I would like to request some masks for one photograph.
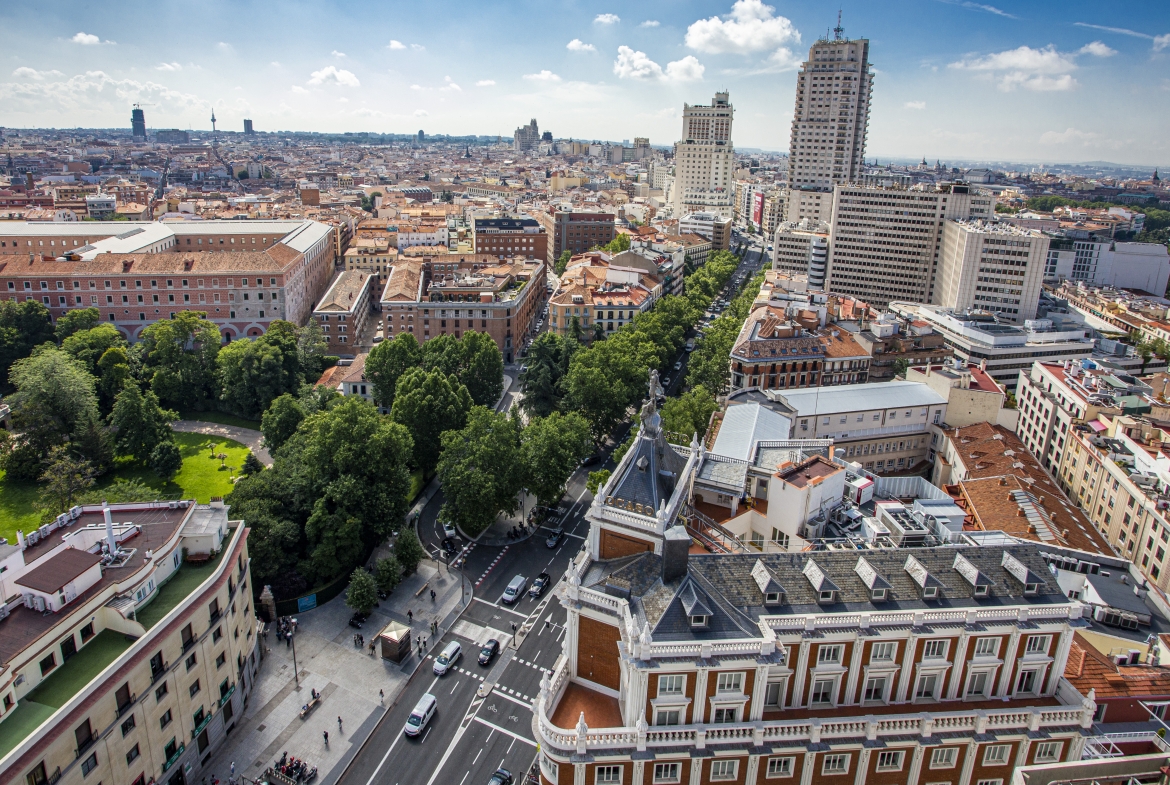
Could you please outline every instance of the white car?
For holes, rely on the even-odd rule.
[[[455,528],[452,523],[448,522],[442,525],[445,538],[446,537],[454,538],[457,537],[457,532]]]

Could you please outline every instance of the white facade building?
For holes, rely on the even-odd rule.
[[[1049,239],[1038,231],[1017,228],[1008,224],[974,221],[952,220],[944,223],[935,291],[935,303],[956,311],[978,309],[995,313],[1003,320],[1018,324],[1035,317],[1041,290]]]
[[[825,281],[829,244],[829,227],[826,223],[805,219],[798,222],[785,222],[778,227],[773,238],[774,248],[772,266],[773,270],[790,275],[807,274],[809,287],[815,289],[823,289]]]
[[[734,154],[732,138],[733,109],[727,92],[716,93],[710,106],[684,104],[682,137],[675,147],[675,167],[673,189],[674,214],[680,217],[692,212],[715,212],[725,218],[731,218],[733,214],[733,183]]]

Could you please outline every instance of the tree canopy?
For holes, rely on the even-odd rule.
[[[444,433],[442,437],[442,454],[438,466],[438,475],[444,489],[445,502],[440,512],[441,519],[457,521],[465,533],[474,537],[490,526],[500,512],[514,512],[517,506],[517,496],[525,478],[520,456],[520,423],[514,419],[478,405],[470,411],[466,427]]]
[[[14,362],[30,355],[34,347],[53,340],[54,333],[48,308],[41,303],[34,300],[29,299],[19,303],[14,300],[0,300],[0,391],[6,392],[11,389],[10,382],[10,368]]]
[[[554,506],[564,493],[566,483],[579,464],[593,449],[588,424],[582,416],[576,413],[563,414],[555,412],[546,417],[534,418],[522,431],[520,437],[521,461],[524,467],[524,485],[545,506]]]
[[[414,463],[428,475],[435,470],[441,450],[441,436],[445,431],[461,429],[465,424],[468,412],[472,407],[472,399],[466,387],[453,377],[449,377],[439,370],[428,371],[421,368],[412,368],[399,379],[390,418],[410,431],[414,447]]]
[[[393,405],[395,391],[398,381],[406,371],[420,366],[422,358],[422,350],[412,332],[401,332],[392,339],[378,344],[368,354],[365,365],[366,376],[373,385],[373,396],[376,403],[389,410]]]

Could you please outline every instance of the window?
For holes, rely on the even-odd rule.
[[[160,718],[160,728],[164,728],[169,725],[173,718],[172,716],[172,712],[169,708]]]
[[[1035,693],[1038,681],[1037,676],[1037,671],[1033,669],[1021,671],[1017,683],[1016,693]]]
[[[824,756],[822,768],[822,775],[827,776],[847,774],[849,770],[850,754],[830,754]]]
[[[940,747],[932,750],[930,764],[930,769],[943,769],[954,768],[956,764],[958,748],[952,747]]]
[[[679,783],[681,766],[677,761],[670,763],[655,763],[653,773],[653,778],[652,782],[656,785],[663,783]]]
[[[197,657],[196,653],[192,653],[186,660],[185,665],[188,672],[197,665]]]
[[[82,761],[81,767],[83,776],[88,776],[93,770],[97,768],[97,758],[96,751]]]
[[[711,764],[710,781],[733,781],[737,778],[738,760],[713,760]]]
[[[843,645],[821,645],[818,649],[818,666],[840,664],[843,651]]]
[[[84,643],[94,636],[94,627],[92,622],[83,626],[80,631],[82,643]]]
[[[1025,649],[1025,654],[1047,654],[1051,637],[1047,635],[1033,635],[1028,637]]]
[[[1003,785],[1003,779],[983,779],[977,781],[976,785]]]
[[[138,758],[140,754],[139,745],[135,744],[126,754],[127,765],[131,764],[134,760]]]
[[[811,699],[811,704],[832,704],[833,698],[835,679],[816,679],[813,684]]]
[[[929,640],[925,642],[923,660],[938,659],[945,659],[947,654],[948,644],[948,640]]]
[[[770,758],[767,763],[766,778],[788,778],[793,776],[795,757],[779,757],[777,758]]]
[[[217,669],[221,667],[225,664],[226,660],[226,653],[222,652],[217,656],[215,663],[216,662]]]
[[[723,724],[734,723],[738,721],[738,707],[722,707],[715,709],[713,718],[712,720],[713,724]]]
[[[124,738],[132,730],[136,727],[135,715],[130,715],[121,725],[121,731]]]
[[[772,682],[768,682],[766,686],[765,697],[765,707],[781,708],[781,700],[784,685],[782,681],[776,681]]]
[[[595,785],[620,785],[622,766],[612,765],[610,766],[597,766],[595,770],[595,777],[594,781]]]
[[[161,701],[168,693],[168,686],[166,681],[155,690],[156,701]]]
[[[1000,638],[980,638],[976,640],[974,656],[979,657],[996,657],[998,654]]]
[[[988,672],[977,672],[969,675],[966,693],[966,697],[985,697],[988,685]]]
[[[191,686],[189,689],[189,693],[191,697],[193,697],[200,692],[200,681],[197,679]]]
[[[658,677],[658,697],[672,695],[682,695],[684,691],[686,678],[684,674],[676,674],[672,675],[663,675]]]
[[[1060,751],[1064,746],[1064,742],[1056,741],[1043,741],[1036,745],[1036,763],[1054,763],[1060,760]]]
[[[936,674],[920,676],[915,691],[915,699],[932,699],[935,697],[938,678]]]
[[[873,644],[871,651],[871,663],[888,662],[893,662],[896,651],[896,643],[892,642],[879,642]]]
[[[742,693],[743,673],[719,673],[717,679],[717,693]]]
[[[56,667],[56,661],[55,654],[51,653],[40,661],[39,665],[42,677],[46,675]]]
[[[871,677],[866,681],[864,693],[863,701],[868,702],[880,702],[885,700],[886,686],[886,677]]]
[[[877,760],[877,772],[886,772],[901,771],[904,762],[905,752],[901,750],[891,751],[888,750],[879,752]]]
[[[681,725],[681,709],[660,709],[656,711],[655,720],[655,726],[674,725]]]
[[[1011,748],[1011,745],[990,745],[985,748],[983,760],[983,766],[1003,765],[1007,764]]]

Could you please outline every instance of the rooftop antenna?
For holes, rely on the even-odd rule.
[[[841,22],[842,11],[839,9],[837,26],[833,29],[834,35],[834,40],[842,40],[842,35],[844,31]]]

